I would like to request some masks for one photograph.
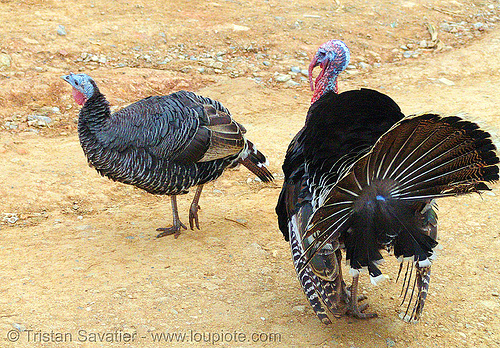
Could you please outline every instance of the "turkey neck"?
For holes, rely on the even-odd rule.
[[[80,111],[78,119],[78,134],[83,151],[88,157],[90,162],[94,162],[91,157],[95,157],[92,154],[97,151],[102,152],[104,144],[101,144],[105,132],[108,127],[106,126],[110,119],[111,113],[108,102],[104,96],[97,88],[93,96],[88,100],[85,103]]]
[[[80,114],[78,118],[78,130],[79,132],[85,128],[87,128],[90,132],[95,133],[101,131],[105,126],[111,115],[111,112],[109,108],[109,104],[103,94],[102,95],[97,89],[89,100],[87,100],[80,111]]]
[[[111,114],[108,102],[103,94],[96,90],[93,96],[86,101],[79,114],[78,131],[80,138],[80,142],[86,151],[86,145],[89,145],[89,142],[97,142],[98,134],[102,132],[106,129],[106,125],[110,118]]]

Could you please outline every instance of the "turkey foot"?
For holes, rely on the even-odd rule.
[[[200,229],[199,225],[198,214],[198,210],[200,210],[199,201],[203,187],[203,185],[199,185],[196,190],[195,195],[191,204],[189,212],[189,222],[191,230],[194,230],[194,225],[198,229]]]
[[[181,228],[188,230],[187,229],[187,228],[183,223],[179,221],[179,225],[175,226],[175,225],[171,227],[167,228],[157,228],[156,231],[162,231],[156,237],[156,238],[160,238],[166,236],[174,234],[173,235],[176,240],[181,233]]]
[[[347,312],[352,316],[358,319],[367,319],[377,317],[377,313],[364,313],[364,311],[370,306],[366,303],[361,305],[358,303],[368,298],[364,295],[358,296],[358,286],[359,274],[353,277],[353,282],[350,288],[349,301],[348,308]]]
[[[173,234],[176,240],[181,233],[180,232],[181,228],[187,229],[187,228],[180,220],[178,214],[178,210],[177,206],[176,197],[174,194],[172,197],[171,195],[171,201],[173,217],[173,223],[172,227],[168,228],[158,228],[155,230],[159,231],[163,231],[155,237],[159,238]]]

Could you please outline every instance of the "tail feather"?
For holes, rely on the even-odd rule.
[[[498,180],[498,158],[494,150],[495,148],[488,133],[479,129],[476,124],[463,120],[457,117],[441,117],[432,113],[405,119],[396,125],[379,139],[370,153],[362,159],[355,169],[357,177],[367,177],[367,184],[370,185],[370,181],[389,179],[396,181],[398,185],[394,187],[393,196],[412,199],[417,196],[436,196],[468,193],[478,191],[478,186],[485,188],[479,182],[492,182]]]
[[[301,255],[302,269],[306,268],[316,254],[328,241],[339,239],[345,243],[347,261],[355,272],[367,268],[372,280],[382,274],[376,266],[382,257],[378,249],[392,247],[397,258],[411,258],[420,272],[415,280],[418,288],[412,319],[418,318],[424,303],[429,280],[433,249],[437,244],[435,231],[430,234],[428,217],[422,211],[433,199],[489,190],[488,183],[496,182],[499,178],[498,158],[490,134],[482,130],[475,124],[456,117],[443,117],[432,114],[407,117],[396,124],[377,141],[370,151],[345,170],[332,188],[323,190],[316,198],[319,207],[310,218],[304,237],[314,240]]]
[[[267,168],[268,162],[265,156],[259,151],[258,151],[253,143],[247,140],[247,151],[238,161],[253,173],[258,176],[261,181],[266,182],[270,182],[274,180],[274,178]]]
[[[356,217],[364,219],[366,224],[377,224],[373,226],[364,226],[377,234],[386,233],[387,228],[383,224],[394,225],[396,230],[402,227],[406,230],[410,229],[413,222],[418,228],[420,224],[411,217],[414,202],[425,202],[439,197],[477,192],[489,189],[486,184],[499,180],[498,158],[489,133],[483,131],[475,124],[456,117],[443,117],[432,114],[425,114],[406,118],[396,124],[377,141],[372,150],[356,162],[352,166],[331,190],[321,197],[321,206],[315,212],[310,221],[306,237],[313,235],[317,238],[315,246],[317,250],[322,242],[346,231],[352,224]],[[417,240],[416,244],[428,247],[431,243],[425,240]],[[410,240],[426,238],[411,234]],[[407,256],[409,250],[402,250],[402,255]],[[376,208],[383,216],[373,214]],[[348,218],[350,223],[339,223]],[[379,258],[378,254],[373,251],[373,256]],[[410,221],[401,221],[404,217]],[[408,243],[399,243],[405,247]]]
[[[317,274],[317,270],[313,269],[311,264],[306,265],[302,256],[304,252],[304,247],[301,237],[301,230],[306,224],[301,213],[293,216],[289,224],[290,243],[293,262],[304,292],[318,318],[325,324],[331,324],[331,317],[340,317],[346,312],[347,295],[341,272],[340,265],[341,258],[340,249],[335,250],[334,253],[330,255],[331,261],[334,265],[329,270],[331,273],[328,280],[324,279]]]

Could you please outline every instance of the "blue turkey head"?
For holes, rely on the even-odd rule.
[[[75,74],[71,73],[68,75],[62,76],[62,80],[63,79],[70,84],[73,88],[73,96],[75,100],[79,105],[83,105],[87,100],[91,98],[97,89],[95,82],[93,81],[91,77],[83,73],[79,74]]]

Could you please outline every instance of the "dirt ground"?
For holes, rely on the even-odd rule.
[[[361,284],[379,318],[365,321],[343,318],[326,327],[316,318],[301,289],[292,264],[289,247],[278,230],[274,209],[282,181],[281,164],[289,141],[303,124],[311,94],[304,75],[290,70],[292,66],[305,70],[318,45],[331,38],[343,39],[351,49],[351,67],[340,77],[340,90],[368,87],[387,93],[396,100],[407,114],[429,111],[462,115],[477,121],[497,135],[500,118],[500,54],[500,1],[323,1],[229,0],[209,2],[194,0],[174,1],[0,0],[0,214],[0,347],[102,347],[127,345],[133,347],[196,346],[244,347],[251,346],[288,347],[500,347],[500,226],[498,189],[483,195],[441,200],[439,212],[440,251],[434,264],[429,295],[421,322],[408,324],[398,319],[399,286],[395,281],[397,262],[389,257],[383,269],[392,279],[376,288],[364,277]],[[180,237],[156,239],[156,228],[171,224],[170,199],[159,197],[101,177],[87,165],[76,132],[77,105],[72,101],[70,87],[58,77],[70,71],[91,74],[114,107],[122,107],[145,96],[189,89],[221,101],[248,130],[248,136],[269,158],[271,171],[276,174],[276,185],[262,185],[244,168],[228,171],[220,179],[207,185],[201,198],[200,231],[184,231]],[[178,199],[182,220],[186,222],[192,193]]]

